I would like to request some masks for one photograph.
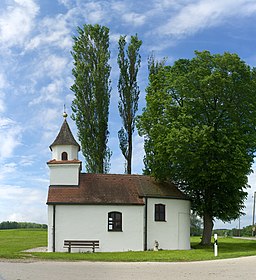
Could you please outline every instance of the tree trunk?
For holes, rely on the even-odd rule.
[[[127,174],[131,174],[131,170],[132,158],[132,131],[130,128],[128,131],[128,149],[127,164]]]
[[[211,245],[211,241],[213,225],[213,217],[207,213],[205,213],[203,217],[203,224],[204,224],[202,240],[201,241],[201,245]]]

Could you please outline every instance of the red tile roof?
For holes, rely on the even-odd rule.
[[[79,186],[50,186],[49,189],[47,204],[116,204],[139,205],[144,205],[143,197],[154,197],[180,199],[187,199],[183,193],[177,189],[175,185],[168,183],[160,183],[155,181],[152,177],[140,175],[103,174],[91,174],[81,173]]]

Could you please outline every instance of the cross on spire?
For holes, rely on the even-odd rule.
[[[66,119],[68,115],[66,112],[66,107],[64,103],[63,117]]]

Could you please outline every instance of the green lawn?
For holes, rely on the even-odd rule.
[[[213,247],[203,248],[197,244],[200,242],[199,236],[191,238],[191,245],[192,249],[187,251],[161,251],[155,252],[151,251],[143,252],[129,252],[107,253],[74,253],[70,254],[66,253],[27,253],[21,252],[24,250],[37,247],[46,246],[47,240],[47,230],[25,230],[0,230],[0,258],[11,259],[30,258],[34,258],[48,260],[58,260],[73,261],[78,260],[101,261],[120,261],[143,262],[147,261],[152,262],[152,261],[159,262],[163,261],[167,262],[182,261],[193,261],[208,260],[228,258],[234,258],[244,256],[256,255],[256,241],[227,238],[219,238],[219,256],[214,258]]]
[[[47,231],[39,229],[16,229],[12,230],[0,230],[0,258],[6,258],[11,259],[27,257],[21,252],[24,250],[37,247],[46,246],[47,242]]]

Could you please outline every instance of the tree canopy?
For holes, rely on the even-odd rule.
[[[147,88],[146,107],[138,120],[138,127],[140,135],[145,137],[145,172],[151,174],[160,180],[170,180],[176,183],[180,189],[184,191],[192,201],[192,208],[204,221],[203,244],[209,244],[214,220],[219,219],[225,222],[238,218],[242,213],[246,196],[247,177],[250,173],[256,147],[256,70],[250,67],[235,54],[226,53],[213,55],[207,51],[195,52],[195,57],[191,59],[179,59],[171,66],[165,66],[163,62],[155,62],[153,58],[149,62],[149,84]]]
[[[104,26],[87,24],[82,28],[78,28],[78,36],[74,38],[74,42],[72,54],[74,62],[73,74],[75,79],[74,83],[70,88],[75,94],[72,104],[72,109],[73,113],[72,117],[76,122],[78,130],[78,137],[81,143],[82,149],[86,164],[86,168],[88,172],[97,173],[106,173],[109,169],[109,162],[111,154],[110,150],[107,146],[109,132],[108,131],[109,101],[110,103],[110,72],[111,68],[109,64],[110,55],[109,46],[109,29]]]
[[[138,103],[140,90],[137,81],[137,77],[138,71],[140,66],[141,58],[139,51],[142,41],[138,39],[137,35],[131,37],[131,41],[126,49],[126,36],[120,36],[119,41],[119,50],[118,57],[117,61],[119,66],[120,72],[118,84],[118,88],[120,99],[118,104],[119,110],[120,115],[122,119],[123,127],[119,130],[118,135],[119,141],[119,145],[123,155],[126,161],[126,173],[131,174],[132,152],[132,136],[134,131],[135,125],[135,116],[138,109]]]

